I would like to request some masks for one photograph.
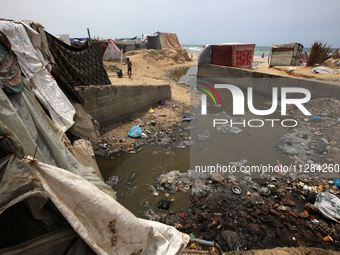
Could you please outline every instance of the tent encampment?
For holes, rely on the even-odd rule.
[[[141,42],[141,38],[139,38],[136,36],[137,37],[129,38],[119,38],[114,39],[114,42],[117,47],[121,50],[122,50],[123,53],[136,50],[140,48]]]
[[[270,68],[272,66],[298,66],[300,63],[301,56],[303,48],[303,45],[299,43],[286,43],[284,44],[273,44],[270,50],[268,58]]]
[[[107,61],[111,61],[120,60],[121,58],[121,54],[122,54],[120,50],[111,38],[107,43],[105,50],[103,54],[103,60]],[[126,60],[126,58],[123,54],[123,60]]]
[[[146,36],[147,40],[147,49],[157,49],[176,48],[181,48],[176,34],[174,33],[173,33],[157,32],[152,35],[148,35]]]

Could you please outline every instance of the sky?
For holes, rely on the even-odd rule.
[[[236,42],[245,43],[254,43],[258,46],[269,46],[273,44],[297,42],[309,48],[315,40],[328,44],[335,48],[340,48],[340,0],[287,0],[283,1],[273,0],[213,0],[209,1],[193,0],[172,0],[168,1],[140,0],[117,1],[101,0],[58,0],[54,1],[38,0],[11,0],[2,5],[0,9],[0,18],[12,19],[16,21],[31,20],[42,24],[46,31],[54,35],[67,34],[71,37],[87,37],[87,28],[89,28],[91,36],[113,38],[111,39],[136,36],[141,37],[142,33],[149,34],[158,31],[176,33],[181,44],[212,44]]]

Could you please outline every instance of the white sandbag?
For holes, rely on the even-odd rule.
[[[92,249],[98,254],[163,254],[181,254],[182,249],[186,246],[190,238],[189,236],[178,231],[173,227],[156,222],[140,219],[135,216],[116,201],[101,191],[95,186],[81,177],[59,168],[39,162],[35,162],[33,166],[40,181],[44,189],[53,203],[68,221],[73,228]]]
[[[322,192],[324,193],[319,193],[317,196],[316,201],[314,204],[324,217],[331,219],[339,223],[340,223],[340,199],[336,197],[336,196],[332,194],[327,192]]]

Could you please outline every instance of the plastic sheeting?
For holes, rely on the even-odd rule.
[[[147,47],[149,49],[157,49],[176,48],[181,48],[180,44],[179,43],[177,35],[174,33],[166,33],[162,32],[162,33],[157,32],[152,35],[147,35],[147,42],[148,40]]]
[[[205,64],[211,64],[212,58],[212,47],[211,45],[207,45],[199,52],[198,57],[198,66]]]
[[[39,49],[41,41],[41,35],[26,25],[7,21],[0,21],[0,28],[6,35],[11,43],[12,49],[17,56],[20,67],[26,78],[31,79],[34,83],[35,87],[33,90],[40,101],[49,111],[52,119],[58,127],[64,132],[70,128],[74,124],[73,117],[75,113],[75,110],[71,103],[61,90],[52,76],[45,67],[48,65],[45,61]]]
[[[69,143],[68,139],[55,127],[37,101],[33,94],[29,89],[27,82],[22,93],[7,95],[0,89],[0,119],[5,127],[9,129],[13,134],[17,143],[22,145],[23,151],[21,156],[28,155],[35,155],[35,158],[45,163],[57,166],[79,175],[98,186],[103,191],[107,194],[115,198],[115,194],[110,187],[105,184],[96,174],[95,169],[81,165],[65,146],[63,142]]]
[[[14,53],[11,49],[10,43],[7,38],[5,34],[0,31],[0,83],[6,91],[12,93],[16,93],[21,91],[23,87],[23,82],[20,69],[16,57]]]
[[[98,254],[179,254],[189,240],[189,236],[181,233],[174,228],[160,223],[137,218],[113,199],[114,195],[113,191],[94,174],[92,170],[79,164],[61,142],[59,134],[53,131],[53,123],[49,123],[46,116],[38,116],[44,113],[27,86],[21,93],[10,95],[10,100],[2,90],[0,90],[0,160],[0,174],[1,178],[0,189],[0,214],[12,206],[25,200],[35,218],[43,218],[46,226],[53,226],[50,219],[46,217],[45,204],[49,198],[54,205],[84,241]],[[24,251],[28,254],[45,254],[41,251],[47,248],[42,237],[36,241],[10,248],[17,252]],[[61,166],[66,169],[41,162],[36,158]],[[56,240],[52,241],[50,246],[57,249]],[[35,155],[35,160],[31,157],[26,154]],[[68,239],[61,242],[66,244]],[[64,239],[64,234],[59,237]]]
[[[121,58],[121,54],[122,54],[118,47],[115,44],[112,40],[113,39],[110,39],[106,47],[105,51],[103,55],[103,60],[108,61],[120,60]],[[126,58],[123,54],[123,59],[126,60]]]
[[[314,72],[312,73],[318,74],[316,73],[327,74],[336,74],[338,73],[332,70],[332,69],[321,66],[320,66],[318,67],[317,67],[312,70]]]
[[[340,223],[340,199],[334,195],[328,192],[323,192],[318,194],[316,200],[315,204],[314,204],[317,208],[322,214],[324,216],[329,219],[333,220],[339,223]]]
[[[189,236],[178,231],[173,227],[156,222],[139,219],[113,199],[102,192],[94,185],[80,177],[62,169],[39,162],[35,162],[32,166],[35,170],[36,174],[48,196],[74,229],[91,248],[98,254],[179,254],[189,241]]]
[[[170,48],[181,48],[181,47],[178,40],[177,35],[174,33],[165,33],[166,43],[167,41],[167,46]]]

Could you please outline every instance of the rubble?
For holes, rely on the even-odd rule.
[[[335,242],[339,241],[340,227],[335,222],[325,217],[314,205],[315,197],[335,188],[338,193],[338,188],[327,180],[316,178],[300,179],[285,178],[273,178],[262,183],[258,183],[248,178],[238,179],[225,179],[221,181],[212,181],[217,176],[195,176],[190,171],[183,173],[176,171],[162,174],[156,182],[160,190],[167,190],[170,194],[170,198],[174,193],[182,191],[179,187],[187,186],[187,192],[191,192],[190,204],[188,213],[176,212],[171,211],[167,214],[156,215],[155,220],[178,227],[183,232],[204,240],[212,240],[218,243],[223,251],[230,251],[281,247],[285,246],[292,247],[302,246],[323,248],[339,251],[339,245]],[[261,196],[261,188],[267,191],[266,196]],[[237,186],[242,192],[232,192]],[[307,199],[312,200],[310,204]],[[310,186],[310,190],[305,188]],[[314,199],[310,198],[311,194]],[[331,239],[326,238],[328,235]]]

